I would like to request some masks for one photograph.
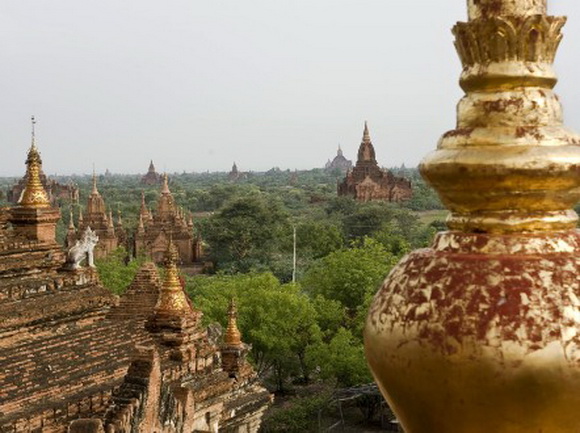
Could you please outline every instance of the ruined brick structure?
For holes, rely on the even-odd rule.
[[[392,202],[397,202],[406,200],[412,198],[412,189],[410,181],[404,178],[393,175],[390,171],[381,169],[376,160],[375,150],[370,138],[367,124],[365,123],[363,137],[358,153],[357,163],[353,169],[348,171],[344,180],[338,184],[338,196],[352,196],[358,201],[365,202],[375,200],[380,200]]]
[[[201,313],[195,310],[182,289],[176,265],[177,252],[170,243],[167,248],[165,277],[162,283],[152,262],[144,265],[124,295],[119,299],[102,286],[94,269],[85,266],[73,271],[65,269],[65,254],[55,240],[55,229],[60,213],[51,206],[39,176],[40,156],[33,143],[28,156],[28,182],[18,206],[0,209],[0,433],[136,433],[257,432],[262,415],[270,401],[270,394],[256,382],[255,373],[245,361],[243,352],[222,367],[219,335],[210,336],[200,323]]]
[[[335,158],[331,161],[329,159],[324,168],[328,171],[339,170],[345,172],[352,168],[352,161],[345,158],[343,152],[340,146],[338,146],[337,154]]]
[[[160,183],[162,179],[161,175],[157,173],[154,164],[152,160],[151,159],[148,171],[141,179],[141,184],[148,185],[155,185]]]
[[[80,213],[78,224],[79,225],[78,232],[75,228],[72,213],[69,223],[66,239],[67,247],[71,247],[88,226],[96,233],[99,238],[99,242],[95,251],[95,258],[102,258],[106,256],[119,246],[124,244],[119,241],[116,231],[119,230],[124,234],[124,230],[119,225],[118,220],[116,226],[111,211],[107,212],[104,200],[98,190],[96,176],[93,172],[93,184],[91,193],[88,198],[84,214]]]
[[[137,231],[135,235],[135,254],[149,256],[157,263],[162,263],[170,238],[178,249],[180,264],[191,264],[199,261],[202,255],[202,242],[200,237],[195,235],[192,214],[186,215],[182,209],[176,205],[174,198],[169,188],[167,175],[164,173],[161,193],[156,212],[151,211],[147,208],[143,194]]]

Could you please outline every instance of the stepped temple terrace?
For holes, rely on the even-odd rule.
[[[79,240],[66,254],[55,241],[55,228],[61,214],[52,205],[41,180],[41,158],[34,141],[27,156],[27,182],[17,206],[0,209],[0,433],[94,433],[253,432],[257,432],[263,414],[271,400],[270,393],[257,382],[256,374],[245,358],[249,349],[237,327],[237,314],[235,304],[230,305],[227,329],[223,341],[217,329],[210,333],[201,325],[201,315],[184,292],[177,267],[179,256],[175,245],[169,239],[164,256],[164,278],[160,278],[155,264],[145,263],[120,299],[102,286],[93,264],[93,250],[99,239],[88,226]]]
[[[363,138],[358,151],[358,156],[356,164],[354,168],[348,170],[346,176],[342,182],[338,184],[338,196],[350,196],[361,202],[377,200],[393,202],[398,202],[410,199],[412,195],[412,189],[410,181],[404,178],[395,176],[389,171],[384,170],[379,167],[376,159],[375,150],[371,140],[367,124],[365,121]]]
[[[580,137],[563,126],[562,107],[553,90],[557,80],[552,67],[566,18],[547,15],[547,0],[468,0],[468,22],[458,22],[453,29],[456,47],[463,66],[460,84],[465,93],[457,108],[457,128],[444,134],[435,150],[424,159],[419,169],[426,180],[434,187],[449,210],[448,231],[439,233],[430,248],[417,250],[406,256],[390,273],[371,306],[365,329],[365,352],[375,378],[406,433],[532,433],[577,433],[580,429],[578,410],[580,403],[580,235],[577,229],[578,215],[571,209],[580,199]]]

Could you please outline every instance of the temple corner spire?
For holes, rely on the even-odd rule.
[[[239,346],[243,344],[241,340],[241,334],[237,326],[237,308],[234,297],[232,297],[229,304],[228,309],[228,324],[225,335],[224,339],[224,343],[228,346]]]

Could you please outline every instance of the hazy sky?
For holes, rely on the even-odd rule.
[[[93,1],[63,0],[12,0],[0,4],[0,84],[0,176],[23,174],[25,154],[30,142],[30,114],[37,117],[37,139],[47,173],[89,173],[95,163],[97,171],[136,173],[145,171],[152,158],[160,171],[226,171],[235,160],[241,170],[265,170],[274,166],[303,169],[322,166],[340,143],[347,157],[354,159],[360,142],[364,119],[368,120],[379,163],[386,166],[415,165],[435,146],[439,136],[455,124],[455,105],[462,94],[457,84],[460,69],[450,30],[455,21],[466,19],[465,0],[138,0],[105,0]],[[560,80],[557,90],[565,105],[567,124],[580,131],[580,1],[552,0],[550,13],[570,16],[556,65]]]

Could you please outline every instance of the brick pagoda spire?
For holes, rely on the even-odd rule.
[[[106,204],[98,189],[96,174],[93,169],[92,182],[92,189],[87,201],[84,217],[79,219],[79,228],[77,236],[79,236],[89,227],[96,233],[99,238],[99,242],[95,250],[95,257],[100,258],[105,257],[119,246],[119,241],[116,233],[111,211],[107,214]]]
[[[194,235],[194,229],[192,221],[188,221],[182,209],[178,207],[169,186],[168,175],[164,174],[156,212],[151,212],[146,206],[144,193],[142,197],[138,228],[135,236],[135,255],[149,255],[157,263],[163,262],[170,237],[179,254],[178,264],[191,264],[199,260],[201,256],[201,242]]]
[[[234,299],[232,297],[228,309],[228,323],[224,337],[224,342],[221,349],[222,359],[222,368],[232,377],[236,377],[247,368],[246,359],[249,349],[248,345],[242,342],[241,333],[237,326],[237,307]]]

